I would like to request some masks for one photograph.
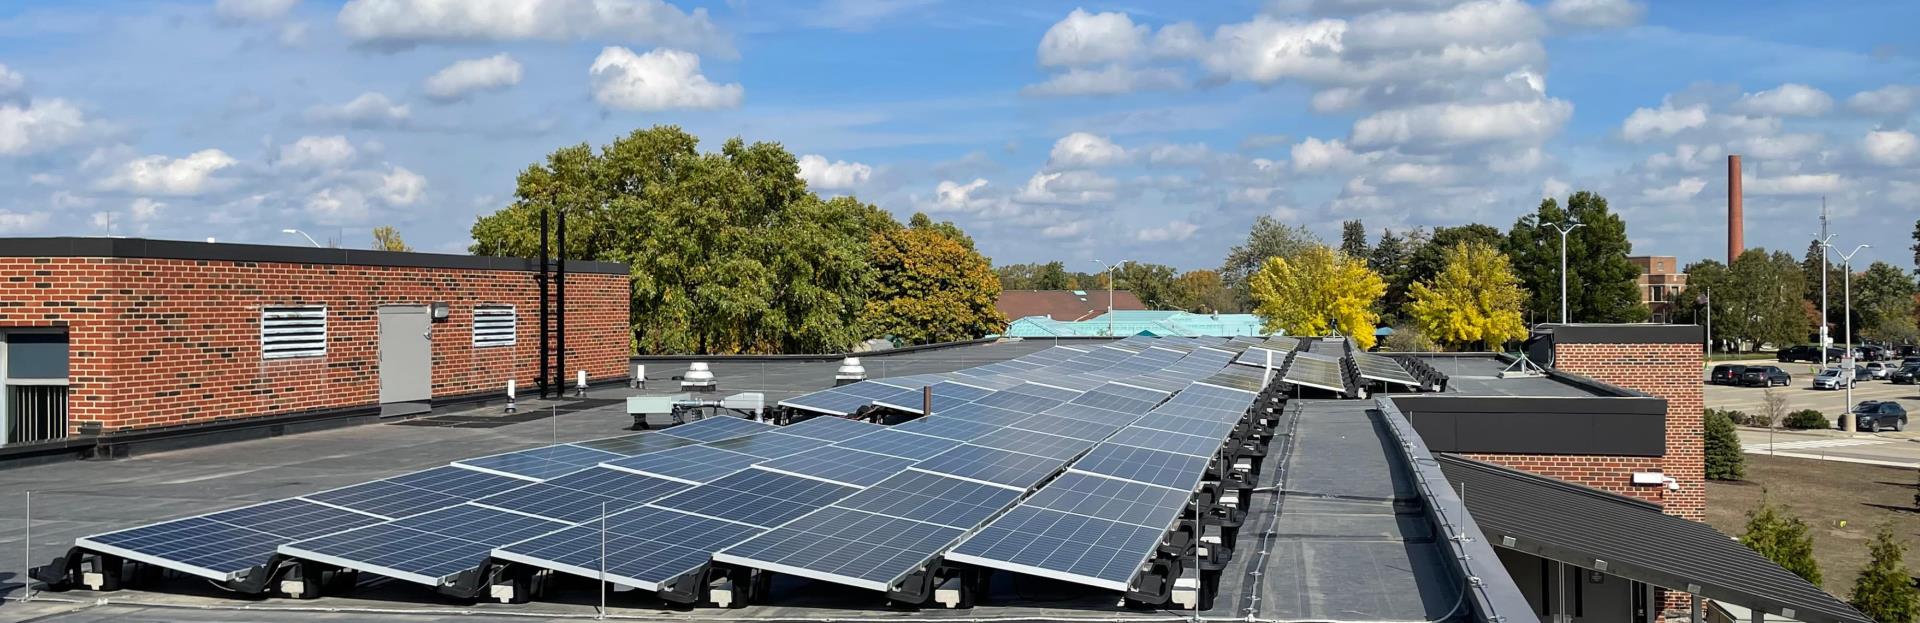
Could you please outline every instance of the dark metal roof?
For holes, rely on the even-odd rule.
[[[1705,524],[1667,515],[1651,503],[1452,455],[1442,455],[1439,460],[1447,479],[1464,489],[1468,509],[1486,536],[1498,545],[1590,569],[1605,565],[1604,572],[1675,590],[1695,592],[1710,599],[1735,604],[1808,623],[1870,623],[1869,619],[1838,599]]]
[[[377,266],[442,269],[513,271],[537,271],[537,261],[528,259],[447,254],[290,246],[123,238],[49,237],[45,238],[0,238],[0,257],[67,257],[130,258],[335,265]],[[629,274],[629,268],[625,264],[582,260],[567,260],[567,271],[576,273]]]

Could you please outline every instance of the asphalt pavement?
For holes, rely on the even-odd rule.
[[[1836,430],[1795,431],[1745,427],[1739,430],[1743,450],[1749,453],[1905,467],[1920,467],[1920,421],[1910,420],[1907,432],[1847,433]],[[1787,410],[1816,409],[1836,421],[1839,414],[1848,408],[1845,390],[1815,390],[1810,385],[1818,364],[1802,363],[1782,364],[1772,360],[1757,359],[1752,361],[1716,362],[1712,365],[1731,363],[1777,365],[1793,376],[1791,385],[1765,388],[1706,385],[1704,401],[1706,407],[1763,413],[1768,392],[1787,397]],[[1891,384],[1883,380],[1861,381],[1853,390],[1853,403],[1869,400],[1893,400],[1906,408],[1911,418],[1920,419],[1920,386]]]

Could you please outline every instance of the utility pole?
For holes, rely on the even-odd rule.
[[[1820,219],[1821,227],[1819,242],[1821,255],[1820,271],[1821,275],[1821,317],[1819,322],[1818,345],[1822,371],[1828,367],[1828,355],[1830,327],[1828,284],[1829,271],[1828,247],[1833,235],[1828,233],[1829,219],[1825,198],[1823,194]]]
[[[1559,223],[1543,223],[1561,233],[1560,273],[1561,277],[1561,325],[1569,324],[1569,316],[1567,286],[1568,281],[1567,266],[1567,246],[1568,236],[1573,229],[1585,225],[1576,220],[1569,218],[1565,224]]]
[[[1846,349],[1842,356],[1843,378],[1846,388],[1841,420],[1841,430],[1845,432],[1855,432],[1853,412],[1853,389],[1855,384],[1857,363],[1852,341],[1851,328],[1851,299],[1850,294],[1851,260],[1859,251],[1872,247],[1868,244],[1861,244],[1848,253],[1841,254],[1843,273],[1843,297],[1844,301],[1843,312],[1845,318],[1843,331],[1846,342]]]
[[[1110,337],[1114,335],[1113,305],[1115,274],[1115,269],[1120,266],[1128,262],[1130,260],[1121,260],[1115,264],[1109,265],[1103,261],[1098,259],[1092,260],[1104,266],[1109,278],[1108,298],[1107,305],[1108,331],[1107,335]]]

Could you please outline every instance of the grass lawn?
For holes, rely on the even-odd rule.
[[[1823,588],[1845,600],[1857,574],[1867,561],[1867,544],[1877,523],[1892,521],[1896,532],[1912,547],[1906,561],[1910,570],[1920,563],[1920,513],[1913,510],[1916,474],[1913,470],[1881,466],[1754,455],[1747,455],[1746,482],[1708,482],[1707,523],[1733,537],[1743,533],[1747,511],[1758,507],[1763,489],[1771,500],[1809,523],[1814,541],[1815,556],[1823,576]]]

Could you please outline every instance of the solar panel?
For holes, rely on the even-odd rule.
[[[1342,379],[1338,359],[1321,356],[1313,353],[1297,353],[1287,368],[1283,378],[1288,382],[1327,390],[1345,392],[1345,385]]]
[[[936,474],[909,470],[896,475],[838,502],[834,506],[867,511],[882,515],[969,529],[988,519],[1017,501],[1022,493],[1010,489]]]
[[[713,442],[773,430],[773,425],[731,416],[710,417],[663,429],[659,434],[685,438],[701,442]]]
[[[425,490],[470,499],[475,499],[528,484],[524,479],[503,476],[451,466],[443,466],[393,477],[386,480],[391,482]]]
[[[640,507],[606,518],[604,534],[605,559],[604,570],[608,581],[645,590],[659,590],[661,585],[706,565],[714,551],[761,533],[762,529],[655,507]],[[601,578],[603,535],[598,519],[576,526],[497,548],[493,552],[493,557],[594,579]]]
[[[927,387],[932,393],[932,402],[936,413],[943,409],[959,404],[966,403],[993,393],[993,390],[952,382],[942,382]],[[911,389],[874,399],[874,403],[880,405],[912,413],[920,413],[925,399],[921,389]]]
[[[469,500],[456,496],[437,493],[399,484],[384,479],[303,496],[305,499],[364,512],[390,519],[403,517],[458,504]],[[527,481],[518,481],[524,485]]]
[[[678,448],[605,462],[603,466],[695,484],[700,484],[744,469],[762,459],[750,455],[728,451],[703,445]]]
[[[913,469],[997,484],[1020,490],[1028,489],[1059,469],[1066,461],[983,447],[963,445],[917,464]]]
[[[857,487],[866,487],[883,481],[916,462],[916,459],[908,459],[835,446],[829,446],[757,464],[756,468],[814,478]]]
[[[949,439],[964,442],[993,432],[1003,427],[990,424],[952,418],[936,414],[932,416],[923,417],[894,427],[895,430]]]
[[[1072,390],[1031,382],[1010,388],[1005,391],[1051,399],[1058,402],[1064,402],[1077,396],[1078,392]]]
[[[1164,529],[1171,524],[1191,497],[1190,492],[1070,471],[1036,493],[1023,504],[1085,516]]]
[[[824,390],[781,401],[777,404],[785,407],[802,409],[837,416],[849,415],[870,404],[871,398],[834,390]]]
[[[1075,438],[1010,428],[1001,428],[978,437],[968,442],[974,445],[1011,451],[1062,460],[1069,460],[1093,447],[1094,442]]]
[[[619,454],[625,456],[634,456],[699,443],[695,440],[668,435],[651,433],[642,433],[631,435],[577,442],[573,445]]]
[[[1195,489],[1210,458],[1113,444],[1101,444],[1073,465],[1074,470],[1175,489],[1189,493]]]
[[[944,556],[949,560],[1075,582],[1123,592],[1144,561],[1166,530],[1023,505],[983,528]]]
[[[825,440],[832,442],[841,442],[886,429],[880,425],[837,417],[825,417],[817,416],[780,428],[779,432],[786,434]]]
[[[575,523],[599,517],[604,512],[615,513],[644,504],[692,486],[683,482],[648,476],[603,467],[584,470],[542,483],[537,483],[477,500],[477,504]]]
[[[1148,411],[1161,402],[1166,396],[1150,390],[1129,388],[1110,383],[1088,392],[1069,402],[1071,404],[1091,406],[1123,413],[1139,414]],[[1151,394],[1152,399],[1137,397],[1137,394]],[[1113,391],[1117,389],[1129,390],[1124,393]]]
[[[1215,439],[1223,439],[1235,429],[1237,422],[1220,419],[1205,419],[1182,417],[1176,415],[1156,413],[1145,416],[1135,422],[1132,426],[1141,428],[1185,434]]]
[[[281,545],[278,551],[289,556],[428,585],[440,585],[446,578],[481,565],[494,547],[523,540],[566,527],[566,523],[468,504],[444,509],[409,518],[326,535]]]
[[[1356,350],[1348,355],[1353,359],[1360,374],[1363,378],[1417,387],[1421,386],[1420,382],[1409,373],[1400,362],[1390,357]]]
[[[1135,425],[1124,428],[1107,440],[1105,444],[1130,446],[1204,457],[1209,457],[1217,453],[1222,445],[1221,436],[1206,436],[1151,429]]]
[[[1043,396],[1020,392],[1011,389],[998,392],[977,400],[971,404],[975,405],[996,407],[1017,412],[1036,413],[1063,403],[1062,399],[1051,396]]]
[[[618,454],[566,444],[561,444],[508,453],[457,461],[453,465],[486,472],[535,480],[543,480],[593,466],[599,462],[623,458]]]
[[[377,523],[379,518],[303,500],[288,499],[78,538],[75,544],[90,549],[218,581],[228,581],[252,567],[266,563],[278,545],[307,535],[346,529]]]
[[[776,526],[850,495],[858,489],[852,487],[762,470],[747,470],[667,497],[652,504],[659,507],[684,511],[698,515],[765,527]]]
[[[1122,426],[1118,423],[1094,422],[1046,414],[1040,414],[1010,425],[1011,428],[1057,435],[1096,442],[1105,439]]]
[[[827,440],[770,432],[730,439],[706,444],[714,448],[751,455],[764,459],[776,458],[799,453],[830,444]]]
[[[959,446],[962,442],[945,438],[912,433],[894,429],[890,429],[837,444],[835,447],[859,450],[919,461],[929,458]]]
[[[955,541],[964,533],[959,529],[890,517],[854,510],[830,507],[716,553],[713,560],[734,564],[742,564],[804,577],[811,577],[876,590],[887,590],[906,573]]]

